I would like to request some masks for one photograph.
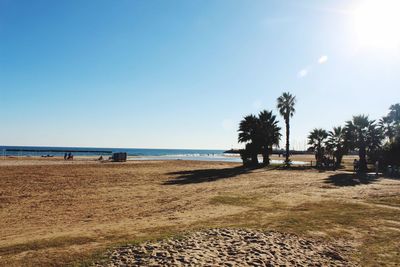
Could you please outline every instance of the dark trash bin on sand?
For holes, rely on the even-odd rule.
[[[116,152],[118,153],[113,153],[111,159],[113,160],[111,161],[120,162],[125,162],[127,159],[127,153],[125,152]]]

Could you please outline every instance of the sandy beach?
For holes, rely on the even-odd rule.
[[[156,242],[146,242],[139,245],[125,245],[114,250],[108,255],[111,260],[95,263],[96,267],[107,266],[201,266],[318,266],[353,266],[340,254],[347,249],[338,245],[329,245],[325,243],[303,238],[292,234],[285,234],[273,231],[268,232],[257,230],[239,229],[214,229],[198,231],[179,238],[172,238]]]
[[[199,267],[304,267],[340,266],[347,267],[400,267],[400,0],[253,1],[245,0],[192,1],[188,0],[160,1],[103,1],[0,0],[0,267],[140,267],[144,266]]]
[[[294,234],[301,239],[322,242],[329,247],[338,248],[338,252],[351,264],[367,266],[400,264],[399,246],[400,230],[400,180],[379,177],[359,178],[345,171],[321,171],[301,168],[286,170],[275,167],[248,170],[235,163],[188,161],[132,161],[124,163],[102,163],[92,160],[85,159],[68,162],[58,159],[31,159],[0,159],[0,266],[41,266],[75,264],[95,261],[122,244],[138,244],[162,238],[172,238],[192,232],[216,228],[221,229],[257,229],[263,231],[276,231],[282,235]],[[342,251],[340,247],[349,248]]]

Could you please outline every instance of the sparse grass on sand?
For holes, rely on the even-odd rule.
[[[312,238],[338,242],[352,247],[351,260],[364,266],[394,266],[400,264],[400,185],[400,180],[370,177],[357,177],[350,173],[341,171],[331,171],[321,172],[314,170],[267,168],[248,170],[234,163],[179,161],[130,162],[126,163],[101,163],[87,160],[66,163],[61,160],[9,160],[0,160],[0,266],[40,266],[69,265],[84,266],[101,257],[106,249],[123,244],[180,235],[188,231],[218,227],[243,227],[288,232]]]

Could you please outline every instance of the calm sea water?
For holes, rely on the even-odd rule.
[[[223,154],[224,150],[213,150],[191,149],[153,149],[131,148],[99,148],[77,147],[48,147],[26,146],[0,146],[0,156],[59,156],[59,157],[63,156],[65,152],[70,152],[75,156],[101,156],[99,155],[108,156],[115,152],[127,152],[129,157],[128,160],[189,160],[212,161],[237,162],[241,162],[239,155]],[[279,164],[284,162],[281,160],[272,160],[271,163]],[[292,164],[307,164],[304,162],[296,161]]]
[[[2,155],[5,154],[9,156],[40,156],[44,155],[61,156],[66,152],[72,151],[73,155],[82,156],[105,155],[115,152],[127,152],[129,156],[169,156],[192,155],[208,155],[223,154],[224,150],[211,150],[189,149],[153,149],[131,148],[106,148],[72,147],[51,147],[17,146],[0,146],[0,151]]]

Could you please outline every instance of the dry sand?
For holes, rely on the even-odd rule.
[[[385,264],[394,266],[400,263],[399,247],[400,229],[400,181],[386,178],[358,178],[344,172],[319,172],[315,170],[293,170],[265,169],[247,170],[234,163],[179,161],[168,161],[113,163],[102,163],[86,160],[67,162],[57,159],[23,159],[0,160],[0,266],[40,266],[61,265],[86,259],[93,253],[122,242],[138,241],[173,236],[188,231],[218,227],[275,230],[283,234],[294,233],[302,237],[329,243],[334,241],[353,248],[355,252],[348,256],[352,263],[373,266]]]
[[[343,247],[330,245],[325,243],[299,237],[295,235],[269,231],[268,232],[244,229],[210,229],[189,234],[179,239],[169,239],[157,242],[146,242],[139,245],[126,245],[110,252],[107,259],[94,264],[95,267],[134,266],[353,266],[341,253],[347,249]]]

